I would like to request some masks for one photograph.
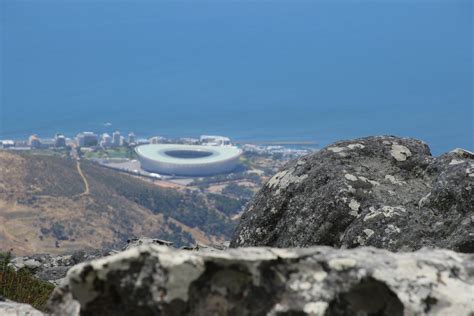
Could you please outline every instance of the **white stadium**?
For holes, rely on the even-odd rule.
[[[237,165],[242,152],[239,148],[231,146],[213,146],[193,145],[171,144],[150,144],[136,147],[135,150],[141,164],[141,168],[148,172],[153,173],[181,176],[205,176],[232,171]]]

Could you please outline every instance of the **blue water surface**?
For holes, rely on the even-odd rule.
[[[182,1],[115,1],[101,0],[23,1],[1,0],[1,79],[0,138],[20,138],[35,132],[44,138],[60,131],[70,136],[80,131],[133,131],[140,136],[188,136],[204,134],[223,134],[239,140],[315,140],[323,145],[336,140],[370,135],[389,134],[419,138],[428,142],[435,154],[457,147],[473,149],[473,6],[470,0],[420,1]],[[106,121],[114,125],[105,128]]]

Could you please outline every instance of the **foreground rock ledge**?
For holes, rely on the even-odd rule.
[[[4,299],[4,298],[0,297],[0,315],[5,316],[44,316],[44,314],[31,306],[27,304],[23,304]]]
[[[395,253],[370,247],[345,250],[323,247],[287,249],[277,248],[241,248],[215,252],[174,250],[164,246],[146,245],[111,256],[75,266],[68,273],[69,286],[56,292],[52,301],[57,314],[65,315],[65,311],[78,312],[73,306],[78,302],[82,315],[356,315],[472,315],[474,311],[474,254],[461,254],[447,250],[422,250],[409,253]],[[70,299],[71,293],[77,302]]]

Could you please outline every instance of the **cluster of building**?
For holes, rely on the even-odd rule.
[[[85,132],[79,133],[76,137],[76,144],[80,147],[92,147],[96,146],[107,147],[119,147],[128,146],[135,147],[136,145],[155,144],[168,144],[172,143],[192,145],[225,146],[231,146],[231,140],[227,137],[219,136],[203,135],[199,138],[190,138],[190,137],[175,139],[171,139],[160,136],[155,136],[148,139],[137,139],[134,133],[129,133],[127,138],[121,135],[119,131],[116,131],[111,134],[105,133],[100,136],[91,132]]]
[[[102,135],[92,132],[85,131],[79,133],[73,138],[68,138],[61,134],[57,134],[52,138],[40,138],[37,134],[32,135],[26,140],[0,140],[0,148],[25,149],[35,149],[64,148],[70,146],[75,146],[79,147],[92,148],[100,147],[104,148],[123,147],[127,146],[134,147],[138,145],[153,144],[169,144],[174,143],[178,144],[195,145],[220,146],[232,146],[230,138],[222,136],[203,135],[198,138],[190,138],[190,137],[175,139],[170,139],[165,137],[159,136],[152,137],[148,139],[137,139],[136,135],[132,132],[125,137],[118,131],[113,132],[112,134],[104,133]]]
[[[31,135],[26,141],[24,140],[14,141],[16,140],[0,140],[0,148],[23,149],[38,149],[61,148],[65,148],[68,146],[67,139],[63,134],[56,134],[54,138],[41,139],[36,135]]]
[[[230,139],[227,137],[219,136],[203,135],[200,137],[200,141],[202,145],[215,146],[230,146],[232,145]]]
[[[141,140],[139,144],[168,144],[173,143],[189,145],[196,145],[219,146],[232,146],[230,138],[222,136],[212,135],[202,135],[198,138],[187,137],[176,139],[169,139],[164,137],[158,136],[153,137],[146,141]]]
[[[198,138],[185,137],[185,138],[172,139],[160,136],[155,136],[148,139],[138,139],[132,131],[124,136],[118,130],[111,134],[105,133],[101,135],[91,132],[80,132],[73,138],[68,138],[59,133],[52,138],[41,138],[36,135],[32,135],[26,140],[15,141],[13,140],[0,140],[0,148],[23,149],[40,149],[59,148],[74,147],[89,148],[92,150],[99,150],[102,148],[135,147],[141,145],[175,144],[213,146],[222,147],[232,146],[231,140],[227,137],[214,135],[202,135]],[[283,158],[292,158],[308,154],[312,151],[311,149],[299,148],[291,148],[283,146],[270,146],[250,144],[242,144],[241,149],[246,152],[252,152],[258,154],[275,154]]]
[[[111,136],[107,133],[102,134],[99,138],[99,135],[92,132],[84,132],[77,134],[76,139],[76,145],[80,147],[92,147],[96,146],[107,147],[111,147],[134,146],[136,143],[136,138],[134,133],[132,132],[128,134],[128,139],[121,135],[120,131],[114,131]]]
[[[119,131],[115,131],[111,137],[109,134],[105,133],[100,136],[98,134],[91,132],[82,132],[78,134],[73,138],[68,138],[62,134],[57,134],[52,138],[41,138],[35,134],[31,135],[27,140],[0,140],[0,148],[19,149],[39,149],[60,148],[64,148],[72,146],[85,147],[95,147],[99,146],[104,147],[109,147],[134,146],[136,143],[136,138],[134,133],[129,133],[127,138],[121,135]]]
[[[244,152],[250,152],[258,154],[275,154],[280,155],[284,158],[293,158],[309,154],[315,150],[307,149],[290,148],[282,146],[267,146],[251,144],[245,144],[241,147]]]

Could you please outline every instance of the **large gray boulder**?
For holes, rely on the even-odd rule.
[[[168,247],[149,244],[114,255],[77,265],[68,272],[68,291],[55,292],[53,308],[57,316],[84,315],[327,315],[450,315],[465,316],[474,314],[474,254],[458,254],[448,250],[423,250],[405,253],[393,253],[385,250],[368,247],[346,250],[324,247],[284,249],[280,248],[243,248],[220,251],[195,251],[175,250]]]
[[[435,158],[431,156],[428,146],[423,142],[416,139],[381,136],[337,142],[316,153],[291,162],[268,181],[246,208],[231,243],[231,247],[252,246],[295,247],[305,247],[313,245],[327,245],[335,247],[350,248],[361,246],[373,246],[394,251],[419,249],[423,247],[441,247],[469,253],[474,252],[474,154],[466,150],[458,149]]]

